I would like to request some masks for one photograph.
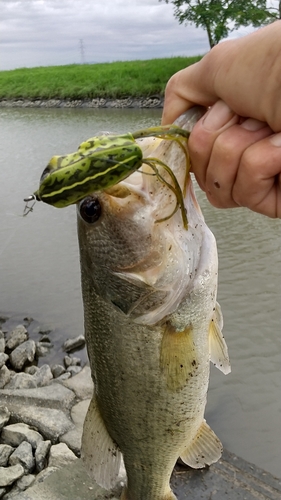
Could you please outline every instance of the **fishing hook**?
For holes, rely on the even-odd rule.
[[[23,216],[25,216],[29,214],[29,213],[33,211],[33,208],[36,202],[36,197],[37,196],[33,195],[28,196],[30,197],[24,198],[25,205],[23,213]],[[33,202],[30,206],[29,203],[33,201]]]

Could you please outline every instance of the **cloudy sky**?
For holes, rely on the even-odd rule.
[[[201,29],[197,29],[193,26],[184,26],[179,24],[173,15],[173,6],[157,0],[0,0],[1,6],[0,31],[0,71],[22,67],[61,65],[85,62],[90,63],[123,60],[145,59],[203,54],[209,49],[206,32]],[[251,28],[242,28],[235,36],[240,36],[250,32]]]

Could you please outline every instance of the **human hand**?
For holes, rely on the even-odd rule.
[[[163,116],[163,124],[171,123],[178,116],[195,104],[199,104],[212,107],[194,127],[189,140],[189,149],[193,170],[200,186],[205,192],[210,202],[217,207],[224,208],[244,206],[268,216],[281,218],[281,94],[280,90],[281,76],[281,24],[277,22],[244,38],[220,44],[213,49],[199,62],[174,75],[167,86]]]
[[[264,122],[250,118],[241,120],[238,115],[234,114],[223,101],[218,101],[195,126],[189,140],[189,150],[194,173],[200,186],[205,192],[211,204],[219,208],[228,208],[242,206],[271,217],[281,217],[281,133],[273,134],[269,126]]]

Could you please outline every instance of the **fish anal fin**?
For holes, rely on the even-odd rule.
[[[227,346],[224,338],[221,331],[222,330],[223,322],[221,310],[219,304],[217,303],[209,328],[209,337],[210,355],[210,359],[213,364],[220,370],[225,374],[230,373],[231,369],[228,352]]]
[[[193,331],[191,326],[182,331],[176,331],[174,327],[169,323],[164,326],[164,330],[161,344],[160,361],[160,368],[166,379],[168,389],[175,391],[182,389],[193,376],[195,376],[198,366],[198,362],[193,340]]]
[[[199,429],[196,436],[188,447],[184,451],[180,456],[181,460],[187,465],[193,468],[197,469],[202,468],[213,463],[217,462],[221,456],[222,452],[222,445],[219,439],[208,425],[205,420],[204,420]]]
[[[83,429],[81,455],[82,459],[89,474],[98,484],[106,489],[109,489],[115,486],[120,468],[121,457],[121,453],[118,447],[113,441],[106,428],[102,417],[99,410],[95,395],[94,395],[89,406],[86,416]]]

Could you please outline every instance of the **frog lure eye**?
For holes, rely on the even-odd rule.
[[[173,211],[169,216],[156,222],[161,222],[173,216],[176,211],[180,208],[184,227],[187,229],[188,225],[182,191],[176,177],[170,167],[158,159],[153,157],[143,158],[142,150],[136,140],[146,137],[155,137],[176,142],[182,150],[186,157],[186,173],[184,191],[187,183],[189,170],[189,158],[185,145],[190,133],[175,125],[158,126],[140,130],[133,133],[127,133],[119,135],[103,135],[94,137],[80,144],[76,152],[61,156],[53,156],[41,175],[39,189],[30,196],[24,199],[26,204],[23,215],[27,215],[33,208],[35,201],[41,201],[59,208],[63,208],[76,203],[91,193],[99,191],[105,191],[123,180],[141,167],[143,163],[149,165],[154,175],[174,193],[176,200],[176,205]],[[161,174],[158,167],[162,168],[170,178],[170,182]]]

